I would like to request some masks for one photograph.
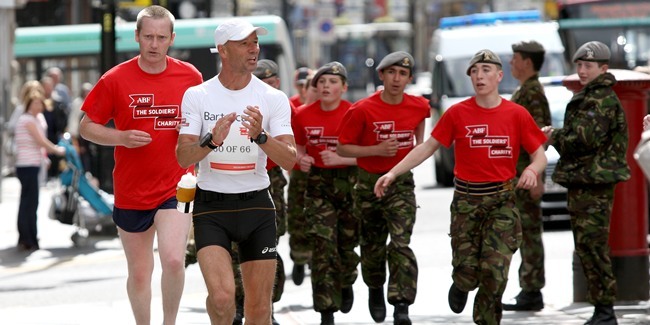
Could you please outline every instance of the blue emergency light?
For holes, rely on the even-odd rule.
[[[501,23],[507,23],[531,21],[542,21],[542,16],[539,10],[523,10],[521,11],[493,12],[485,13],[479,13],[461,16],[449,17],[444,17],[440,19],[439,26],[441,28],[450,28],[463,26],[482,25]]]

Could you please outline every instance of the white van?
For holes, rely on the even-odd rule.
[[[564,56],[564,49],[558,31],[558,26],[556,22],[542,21],[539,11],[521,11],[485,13],[454,17],[446,17],[440,20],[440,27],[434,32],[430,53],[430,62],[432,62],[432,86],[431,103],[434,110],[434,122],[449,106],[475,94],[470,79],[466,74],[470,59],[477,52],[483,49],[489,49],[499,55],[503,65],[504,77],[499,87],[500,94],[508,99],[518,86],[518,81],[511,76],[509,64],[512,56],[512,44],[524,40],[536,40],[544,46],[546,53],[545,61],[540,72],[540,80],[555,80],[544,87],[557,87],[562,89],[547,90],[547,97],[553,94],[556,98],[548,98],[551,105],[565,106],[572,94],[556,81],[567,74],[567,67]],[[442,147],[434,154],[436,181],[443,186],[453,186],[454,150]],[[560,108],[563,113],[564,107],[551,108],[552,112]],[[553,116],[553,118],[563,118],[563,116]]]

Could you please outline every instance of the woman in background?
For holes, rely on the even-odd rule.
[[[45,151],[61,156],[65,155],[65,149],[52,143],[46,136],[42,113],[46,105],[44,95],[37,91],[32,91],[24,99],[24,112],[18,119],[15,130],[16,160],[16,174],[21,184],[21,190],[17,225],[19,234],[18,249],[22,251],[33,251],[39,249],[37,234],[37,212],[39,196],[39,182],[38,177],[43,159],[47,159]]]

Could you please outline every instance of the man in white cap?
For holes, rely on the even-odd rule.
[[[296,149],[290,120],[291,112],[287,95],[252,76],[257,64],[259,52],[258,36],[268,32],[240,18],[234,18],[223,23],[214,31],[215,47],[211,51],[219,54],[222,61],[222,70],[217,76],[187,91],[182,101],[183,123],[178,140],[177,157],[180,166],[191,166],[198,162],[199,167],[193,219],[197,256],[208,290],[206,306],[212,324],[232,324],[235,313],[235,284],[230,253],[233,241],[237,243],[244,287],[244,317],[249,324],[271,324],[271,300],[276,268],[276,236],[275,209],[268,190],[270,183],[266,168],[267,157],[286,170],[291,169],[296,162]]]

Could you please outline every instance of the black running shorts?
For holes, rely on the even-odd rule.
[[[231,252],[231,242],[238,242],[239,256],[241,263],[253,260],[275,259],[277,255],[276,248],[275,206],[267,189],[252,192],[237,194],[225,194],[201,190],[197,188],[193,215],[194,235],[197,251],[204,247],[214,245],[220,246]]]
[[[163,202],[159,207],[148,210],[121,209],[116,207],[113,208],[113,221],[118,227],[127,232],[137,233],[138,232],[143,232],[149,229],[153,224],[155,215],[159,209],[176,209],[177,205],[177,200],[175,196]]]

